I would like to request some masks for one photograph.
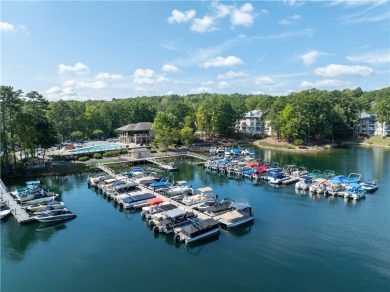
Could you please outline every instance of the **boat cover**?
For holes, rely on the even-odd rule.
[[[236,210],[233,210],[233,211],[225,213],[226,214],[220,215],[222,216],[218,218],[222,219],[228,221],[228,220],[232,220],[240,218],[244,217],[243,216],[243,214],[242,214]]]
[[[211,192],[213,191],[211,187],[206,187],[202,188],[198,188],[196,191],[199,193],[204,193]]]
[[[238,210],[243,210],[249,208],[250,208],[252,207],[248,204],[242,203],[234,203],[232,207]]]
[[[198,221],[199,220],[195,220],[191,222],[191,224],[180,227],[182,232],[188,236],[192,238],[193,238],[209,231],[219,228],[219,222],[211,218],[206,219]]]
[[[118,191],[119,190],[127,188],[132,188],[138,186],[138,184],[136,183],[126,183],[128,184],[123,184],[115,186],[114,189]]]
[[[148,204],[153,205],[158,204],[163,202],[164,201],[160,198],[151,198],[153,199],[148,199],[147,202]]]
[[[167,204],[165,205],[160,205],[159,208],[161,211],[167,211],[175,209],[179,208],[178,207],[172,204]]]
[[[110,179],[105,180],[103,181],[107,184],[112,183],[118,181],[114,178],[112,178]]]
[[[182,209],[178,208],[172,210],[166,211],[166,215],[171,218],[176,218],[174,217],[182,216],[186,214],[186,211]]]
[[[120,180],[120,181],[113,182],[112,185],[115,186],[123,184],[125,184],[125,181]]]

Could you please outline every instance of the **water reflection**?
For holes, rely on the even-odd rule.
[[[226,229],[226,227],[223,227],[223,230],[229,233],[229,235],[233,235],[235,237],[241,237],[246,235],[250,233],[254,224],[254,221],[252,221],[230,229]]]

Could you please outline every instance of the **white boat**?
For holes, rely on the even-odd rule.
[[[299,190],[300,189],[304,190],[308,190],[310,185],[312,184],[312,177],[308,176],[301,176],[298,182],[296,182],[295,187],[295,189]]]
[[[362,189],[364,189],[367,193],[371,193],[376,191],[378,188],[379,187],[378,180],[368,180],[367,182],[361,183]]]
[[[194,195],[189,196],[185,196],[182,201],[182,203],[188,206],[189,206],[202,203],[206,201],[213,200],[217,198],[217,197],[213,192],[212,188],[208,187],[203,187],[205,188],[198,188],[195,193]]]
[[[281,172],[277,172],[268,176],[268,182],[272,184],[281,184],[283,181],[291,179],[290,178],[290,176],[285,173]]]
[[[187,183],[187,181],[177,181],[173,187],[166,191],[167,196],[171,197],[174,196],[184,194],[184,193],[187,194],[193,191],[191,185],[190,187]]]
[[[0,206],[0,219],[2,219],[11,213],[11,210],[10,209],[5,202],[1,201]]]
[[[33,213],[34,215],[38,215],[48,213],[53,210],[64,209],[65,207],[64,203],[63,202],[59,202],[53,201],[55,202],[54,204],[50,204],[46,205],[46,207],[42,209],[38,210]],[[51,203],[53,202],[48,202]]]
[[[64,208],[65,206],[63,202],[54,201],[51,201],[47,202],[41,202],[27,206],[25,209],[28,211],[33,212],[39,211],[44,209],[48,206],[50,206],[54,208],[55,209],[56,207],[60,208]]]
[[[217,235],[220,233],[220,229],[219,222],[211,218],[206,219],[202,220],[198,218],[193,219],[189,220],[190,223],[184,226],[174,228],[174,240],[177,242],[183,241],[186,245],[200,241]]]
[[[251,222],[255,220],[254,215],[252,211],[252,207],[248,204],[242,203],[237,203],[232,206],[233,210],[229,212],[225,213],[220,216],[215,217],[220,223],[224,225],[228,228],[231,228],[236,227],[245,223]]]
[[[145,207],[142,207],[141,217],[146,219],[150,219],[152,216],[152,215],[164,212],[175,209],[178,207],[174,205],[169,203],[163,203],[161,204],[153,205]]]
[[[61,209],[53,210],[46,214],[38,215],[34,218],[37,218],[35,219],[41,222],[51,222],[65,220],[73,218],[77,217],[76,216],[76,214],[72,213],[72,212],[65,208],[66,209]]]

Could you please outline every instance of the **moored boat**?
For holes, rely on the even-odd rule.
[[[367,193],[371,193],[376,191],[379,187],[379,185],[378,180],[368,180],[367,182],[361,183],[360,183],[362,187]]]
[[[245,223],[251,222],[255,220],[252,208],[249,204],[241,203],[237,203],[232,206],[233,210],[216,217],[220,223],[229,228],[237,227]]]
[[[190,219],[188,224],[184,226],[178,227],[174,229],[174,240],[177,242],[183,241],[187,245],[212,237],[219,235],[220,229],[219,222],[211,218],[203,220],[196,218],[194,219]]]
[[[49,222],[60,221],[69,219],[77,217],[76,216],[76,214],[72,213],[72,212],[65,208],[66,209],[61,209],[53,210],[48,213],[43,214],[35,216],[36,220],[37,220],[41,222]]]
[[[1,201],[0,204],[0,219],[3,219],[4,218],[11,213],[11,211],[9,207],[5,202]]]

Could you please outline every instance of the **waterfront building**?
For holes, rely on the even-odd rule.
[[[133,124],[129,124],[119,128],[115,130],[119,132],[119,135],[120,143],[125,144],[132,144],[130,143],[142,144],[151,142],[154,136],[154,132],[151,130],[153,125],[152,123],[148,122],[139,122],[141,123]]]
[[[359,120],[356,124],[353,129],[354,135],[380,136],[390,136],[390,123],[388,122],[380,122],[376,120],[376,114],[372,114],[362,113],[360,116]]]
[[[144,158],[149,157],[151,153],[150,150],[144,147],[140,147],[138,148],[134,148],[130,150],[129,151],[129,156],[132,158]]]
[[[241,119],[237,120],[236,125],[236,130],[240,133],[248,135],[264,135],[271,136],[272,132],[271,126],[270,125],[270,121],[268,121],[264,120],[264,113],[258,110],[254,110],[245,114]]]

